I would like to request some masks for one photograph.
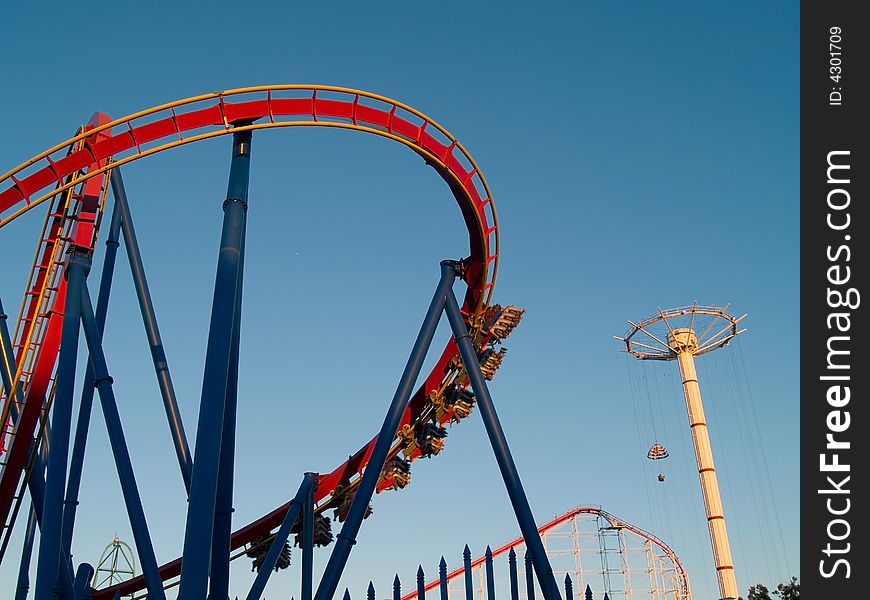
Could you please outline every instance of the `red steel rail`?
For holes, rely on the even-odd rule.
[[[538,527],[538,533],[543,534],[569,520],[579,514],[590,514],[603,517],[614,527],[622,527],[658,546],[673,562],[677,571],[681,587],[688,598],[688,579],[684,569],[678,557],[668,545],[658,537],[611,514],[596,506],[578,506],[551,520]],[[524,537],[521,535],[492,551],[493,558],[502,554],[524,543]],[[464,574],[466,569],[463,565],[447,573],[447,582]],[[439,586],[441,580],[435,579],[425,584],[424,591],[429,591]],[[471,562],[472,569],[484,563],[487,556],[481,556]],[[401,600],[411,600],[417,596],[417,591],[415,590],[402,596]]]
[[[0,485],[0,521],[5,529],[12,526],[7,518],[31,451],[31,444],[39,417],[45,405],[53,378],[59,350],[66,292],[66,278],[57,276],[56,286],[47,295],[44,284],[50,273],[61,275],[52,263],[56,246],[68,247],[74,245],[94,250],[102,208],[101,204],[102,192],[106,180],[108,157],[92,157],[86,164],[77,166],[74,171],[58,175],[55,181],[47,183],[56,185],[49,198],[65,189],[75,190],[75,186],[68,182],[84,169],[93,176],[83,178],[80,192],[76,194],[77,206],[75,215],[59,215],[59,226],[50,228],[48,238],[40,241],[45,249],[41,260],[33,267],[39,274],[31,279],[35,285],[26,291],[22,319],[18,325],[19,338],[15,344],[17,372],[13,385],[23,376],[26,386],[24,403],[10,433],[12,441],[5,458]],[[76,142],[67,147],[81,146],[77,142],[83,139],[98,143],[110,137],[111,129],[105,125],[110,119],[104,113],[95,113]],[[70,217],[73,221],[70,238],[62,240],[63,222]],[[21,372],[27,357],[32,359],[32,370],[26,374]],[[65,159],[85,152],[79,149],[66,154]],[[13,394],[7,394],[6,403],[14,402]],[[51,307],[43,314],[39,314],[47,302]],[[42,320],[48,321],[37,330],[37,323]]]

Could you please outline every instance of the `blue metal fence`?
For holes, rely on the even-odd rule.
[[[496,583],[496,569],[492,551],[489,546],[486,548],[484,562],[484,576],[481,585],[475,589],[472,574],[472,559],[470,550],[466,544],[462,557],[463,568],[460,573],[451,573],[451,579],[461,579],[465,582],[462,590],[450,589],[446,559],[442,555],[438,567],[438,578],[427,585],[423,566],[419,565],[416,574],[416,590],[403,595],[401,580],[397,573],[393,580],[391,600],[425,600],[428,593],[430,598],[437,596],[441,600],[530,600],[534,600],[540,591],[535,585],[534,567],[528,552],[525,557],[525,592],[521,599],[519,576],[516,561],[516,553],[512,547],[507,555],[508,586],[506,591]],[[587,583],[581,600],[610,600],[607,591],[594,590]],[[574,591],[574,583],[570,574],[566,574],[563,583],[564,600],[575,600]],[[365,592],[366,600],[374,600],[377,596],[374,582],[370,581]],[[346,587],[342,599],[350,600],[354,597]]]

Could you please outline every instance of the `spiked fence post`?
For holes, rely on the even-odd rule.
[[[336,542],[315,595],[315,600],[331,600],[352,548],[384,465],[403,412],[411,395],[444,308],[445,299],[456,277],[454,261],[441,261],[441,277],[399,383],[350,507],[344,525],[336,537]]]
[[[425,577],[424,572],[421,565],[419,564],[417,574],[417,594],[418,600],[425,600]]]
[[[397,573],[394,578],[393,585],[393,600],[401,600],[401,585],[400,580]]]
[[[63,507],[63,500],[67,471],[76,365],[79,341],[81,302],[87,274],[91,265],[90,251],[84,248],[72,246],[66,269],[67,286],[61,337],[62,341],[58,361],[55,397],[52,410],[50,443],[52,450],[48,457],[36,578],[36,598],[51,598],[58,579],[61,558]]]
[[[593,600],[593,594],[590,586],[587,584],[585,591],[585,600]]]
[[[442,555],[439,565],[439,578],[440,600],[448,600],[448,592],[447,569],[447,564],[445,559]]]
[[[470,382],[480,408],[481,416],[527,548],[532,558],[540,586],[545,600],[560,600],[561,596],[548,558],[541,539],[503,430],[500,423],[490,394],[481,371],[479,361],[455,296],[452,289],[449,289],[445,303],[445,309]]]
[[[473,586],[471,564],[471,551],[466,543],[463,553],[463,563],[465,595],[466,600],[473,600]]]
[[[367,590],[367,600],[375,600],[375,589],[372,581],[370,581]]]
[[[233,149],[227,197],[224,203],[224,216],[206,354],[205,365],[183,548],[183,560],[178,594],[180,598],[201,599],[206,597],[208,584],[219,482],[223,465],[221,459],[222,438],[226,429],[224,418],[234,335],[238,285],[247,206],[247,198],[240,190],[247,190],[250,162],[251,131],[241,131],[233,134]],[[229,557],[229,543],[227,543],[227,561]]]
[[[510,588],[511,600],[519,600],[519,592],[517,568],[516,558],[516,554],[513,547],[511,547],[508,556],[510,580]]]
[[[573,586],[572,581],[569,574],[566,573],[564,582],[565,590],[565,600],[573,600]]]
[[[485,570],[486,574],[487,596],[488,600],[495,600],[495,589],[493,565],[493,555],[490,546],[487,546],[485,554]]]
[[[527,598],[530,600],[534,600],[535,596],[533,565],[531,557],[527,549],[524,556],[525,575],[527,591]]]

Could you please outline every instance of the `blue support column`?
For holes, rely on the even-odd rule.
[[[475,394],[482,418],[520,528],[535,567],[536,574],[545,600],[560,600],[560,593],[548,558],[540,538],[537,527],[492,400],[481,371],[477,356],[470,338],[456,298],[451,288],[447,295],[445,307],[471,386]]]
[[[90,582],[94,574],[94,570],[93,566],[87,563],[81,563],[76,573],[74,585],[74,600],[81,600],[86,594],[90,586]]]
[[[302,558],[301,591],[301,600],[312,600],[313,586],[313,548],[314,526],[314,494],[316,487],[317,477],[317,473],[306,473],[314,478],[315,483],[310,487],[304,503],[302,527]],[[370,588],[373,593],[373,588],[370,581]]]
[[[334,594],[361,525],[365,511],[370,502],[396,432],[403,412],[409,400],[444,307],[445,298],[456,276],[453,261],[442,261],[441,266],[441,277],[421,328],[384,421],[341,530],[337,535],[336,542],[315,595],[315,600],[331,600]]]
[[[229,367],[227,382],[217,490],[210,573],[209,600],[229,600],[229,588],[230,548],[232,528],[235,439],[238,393],[238,377],[239,355],[245,243],[245,233],[243,229],[240,250],[239,274],[235,292],[236,299]]]
[[[306,473],[300,486],[286,513],[283,521],[277,532],[265,557],[253,584],[245,600],[259,600],[278,559],[280,553],[289,536],[293,524],[300,513],[310,490],[316,484],[316,475],[312,473]]]
[[[64,505],[62,542],[64,555],[72,562],[71,547],[85,452],[95,389],[93,367],[89,361],[83,384],[70,464],[70,468]],[[104,330],[116,259],[120,229],[121,214],[116,205],[113,212],[106,243],[106,252],[102,269],[96,312],[96,320],[101,338]]]
[[[15,600],[26,600],[30,588],[29,573],[33,545],[36,526],[36,515],[35,510],[31,507],[25,532],[16,590]]]
[[[465,594],[466,600],[473,600],[473,587],[471,561],[471,551],[466,543],[463,553],[464,581]]]
[[[125,246],[149,346],[173,442],[186,491],[189,493],[192,468],[192,461],[189,447],[178,407],[176,395],[172,381],[153,305],[129,205],[120,169],[116,168],[111,171],[111,183],[117,211],[121,217],[120,222],[123,232]],[[99,317],[99,303],[96,311]]]
[[[519,590],[516,554],[512,546],[508,554],[509,563],[510,591],[511,596],[511,600],[519,600]]]
[[[179,598],[204,599],[207,592],[221,461],[222,438],[225,430],[224,417],[234,333],[238,283],[241,264],[241,251],[247,206],[246,193],[249,176],[251,131],[235,132],[233,139],[233,150],[227,199],[224,203],[224,217],[210,324],[192,473],[183,549],[183,560],[179,590]]]
[[[76,366],[79,337],[81,303],[85,278],[90,268],[91,259],[89,250],[73,246],[70,253],[65,274],[67,285],[55,390],[51,421],[50,452],[48,458],[36,579],[36,600],[49,600],[55,593],[61,561],[61,544],[64,490],[66,481]]]
[[[112,385],[113,381],[109,374],[98,328],[89,297],[86,289],[82,289],[81,308],[81,318],[95,377],[95,384],[100,397],[102,410],[133,535],[150,600],[163,600],[165,596],[156,558],[150,536],[119,414]]]

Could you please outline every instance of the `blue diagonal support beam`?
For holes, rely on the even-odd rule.
[[[456,298],[451,288],[446,296],[445,309],[470,383],[480,408],[481,416],[520,528],[535,567],[535,571],[545,600],[561,600],[558,585],[542,542],[516,467],[492,400],[491,396],[480,368],[480,364]]]

